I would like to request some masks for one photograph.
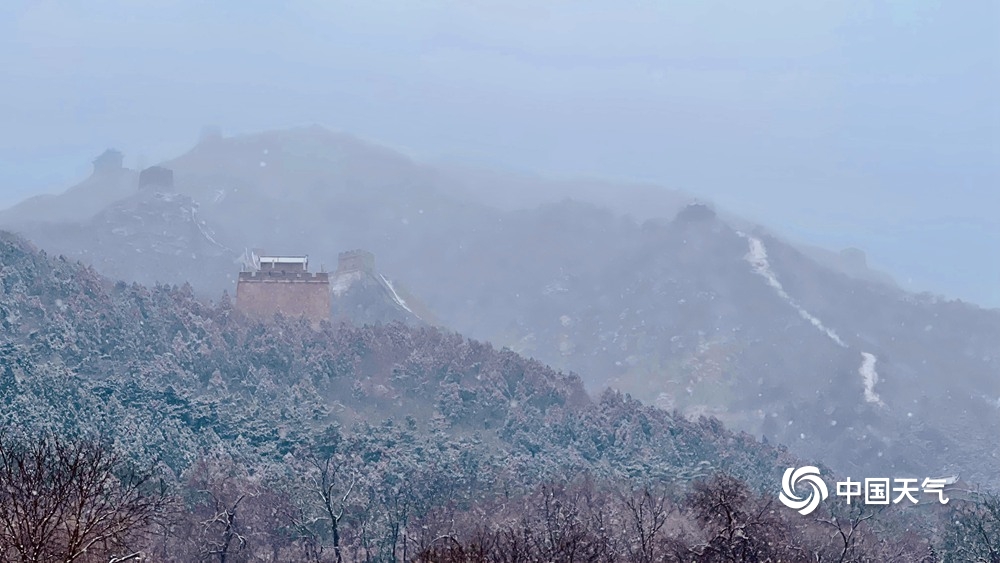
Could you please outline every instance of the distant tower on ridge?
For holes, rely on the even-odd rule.
[[[141,171],[139,177],[139,189],[160,189],[169,190],[173,189],[174,183],[174,175],[171,169],[159,166],[152,166]]]
[[[123,153],[115,149],[109,148],[93,160],[93,175],[98,176],[112,175],[119,173],[123,170],[123,163],[124,157]]]
[[[338,267],[337,272],[338,274],[355,271],[372,273],[374,269],[375,257],[371,252],[359,249],[339,253],[338,258]]]

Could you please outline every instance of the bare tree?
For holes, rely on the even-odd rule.
[[[2,432],[0,436],[0,557],[27,563],[56,561],[70,563],[100,558],[120,558],[123,552],[127,554],[130,541],[143,533],[165,506],[167,497],[165,487],[160,483],[154,483],[154,471],[136,468],[98,439],[69,440],[48,434],[32,440]]]
[[[827,517],[819,517],[817,521],[833,529],[832,544],[827,559],[832,562],[839,563],[851,563],[869,560],[870,546],[866,544],[869,537],[867,533],[867,523],[873,519],[880,511],[872,509],[866,505],[855,503],[845,510],[835,511]]]
[[[690,551],[698,560],[706,563],[725,562],[762,562],[776,559],[777,551],[783,546],[789,545],[789,536],[786,532],[784,523],[773,516],[772,501],[755,498],[743,482],[726,475],[719,475],[703,483],[697,483],[689,499],[696,520],[701,524],[705,540],[690,547]]]
[[[578,561],[591,560],[592,539],[584,524],[581,512],[581,504],[574,491],[562,486],[543,486],[537,494],[536,507],[534,514],[529,513],[523,523],[525,534],[531,541],[531,548],[546,561]]]
[[[294,541],[298,543],[302,551],[303,560],[309,563],[317,563],[323,560],[324,545],[321,535],[317,529],[323,518],[314,516],[312,512],[300,506],[289,506],[284,509],[283,516],[291,525],[291,530],[294,535]]]
[[[300,500],[301,504],[291,522],[303,539],[307,552],[318,558],[324,548],[319,544],[320,536],[315,525],[325,520],[329,528],[335,560],[339,563],[343,563],[342,534],[342,522],[350,499],[358,483],[357,473],[348,471],[348,459],[341,450],[342,443],[338,427],[330,426],[322,433],[313,446],[300,451],[300,459],[304,461],[300,467],[300,483],[304,490]]]
[[[239,551],[247,546],[247,538],[239,532],[237,518],[237,511],[240,505],[247,497],[248,493],[240,494],[233,502],[227,502],[210,491],[202,491],[213,499],[216,510],[214,517],[201,523],[206,527],[221,526],[222,530],[219,539],[210,541],[204,555],[209,558],[219,557],[219,563],[226,563],[232,550]],[[232,544],[235,539],[236,545]]]
[[[624,498],[628,528],[628,532],[634,533],[635,541],[625,543],[631,560],[637,563],[650,563],[655,560],[655,554],[663,528],[666,523],[670,509],[666,494],[662,491],[657,491],[647,486],[637,489],[631,489]]]
[[[340,466],[336,464],[331,456],[323,460],[315,459],[313,461],[318,473],[314,483],[315,489],[319,495],[323,509],[329,521],[332,537],[334,553],[337,563],[342,563],[343,559],[340,538],[340,522],[344,515],[346,505],[357,482],[357,478],[353,477],[346,489],[341,492],[336,492],[338,484],[338,473]]]

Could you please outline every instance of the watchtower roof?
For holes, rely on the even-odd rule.
[[[268,271],[273,272],[277,271],[296,272],[308,272],[308,255],[259,255],[253,252],[250,257],[249,269],[253,271]]]
[[[283,264],[308,264],[308,256],[259,256],[258,259],[260,263]]]

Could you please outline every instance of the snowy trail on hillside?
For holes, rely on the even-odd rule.
[[[386,285],[392,294],[393,297],[397,304],[410,313],[416,315],[412,310],[408,307],[403,299],[399,297],[391,283],[391,282],[382,275],[380,273],[379,276]]]
[[[756,273],[764,278],[777,294],[798,312],[800,316],[809,322],[815,327],[825,333],[830,339],[843,348],[847,348],[847,346],[835,331],[825,326],[822,321],[796,302],[785,290],[772,269],[768,260],[766,248],[761,240],[741,232],[737,233],[748,240],[749,250],[744,257]]]
[[[229,248],[215,240],[202,223],[198,219],[196,211],[193,207],[190,211],[191,219],[203,237],[204,237],[210,242],[220,248],[226,250],[230,250]]]
[[[848,348],[847,344],[841,339],[837,333],[823,324],[821,320],[797,303],[785,290],[772,269],[768,259],[766,248],[761,240],[738,231],[739,236],[748,239],[749,251],[744,257],[758,275],[762,276],[778,295],[797,311],[801,317],[823,332],[833,341],[842,348]],[[858,370],[863,380],[865,401],[880,406],[886,406],[874,389],[880,378],[875,368],[878,358],[873,354],[866,352],[862,352],[862,363]]]
[[[878,375],[875,369],[877,358],[872,353],[862,352],[863,361],[861,366],[858,371],[862,377],[864,382],[864,397],[867,402],[876,404],[880,406],[886,406],[879,396],[874,390],[875,385],[878,381]]]

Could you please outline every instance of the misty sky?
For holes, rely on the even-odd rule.
[[[838,248],[854,244],[869,251],[870,260],[913,286],[1000,307],[1000,5],[994,0],[944,0],[572,1],[346,2],[319,0],[201,2],[197,1],[11,1],[0,10],[0,60],[5,78],[0,97],[0,206],[35,192],[61,190],[88,174],[91,159],[110,145],[125,151],[128,166],[147,165],[189,149],[206,123],[234,134],[316,123],[388,145],[420,159],[448,159],[562,176],[584,175],[647,180],[697,193],[798,239]]]

